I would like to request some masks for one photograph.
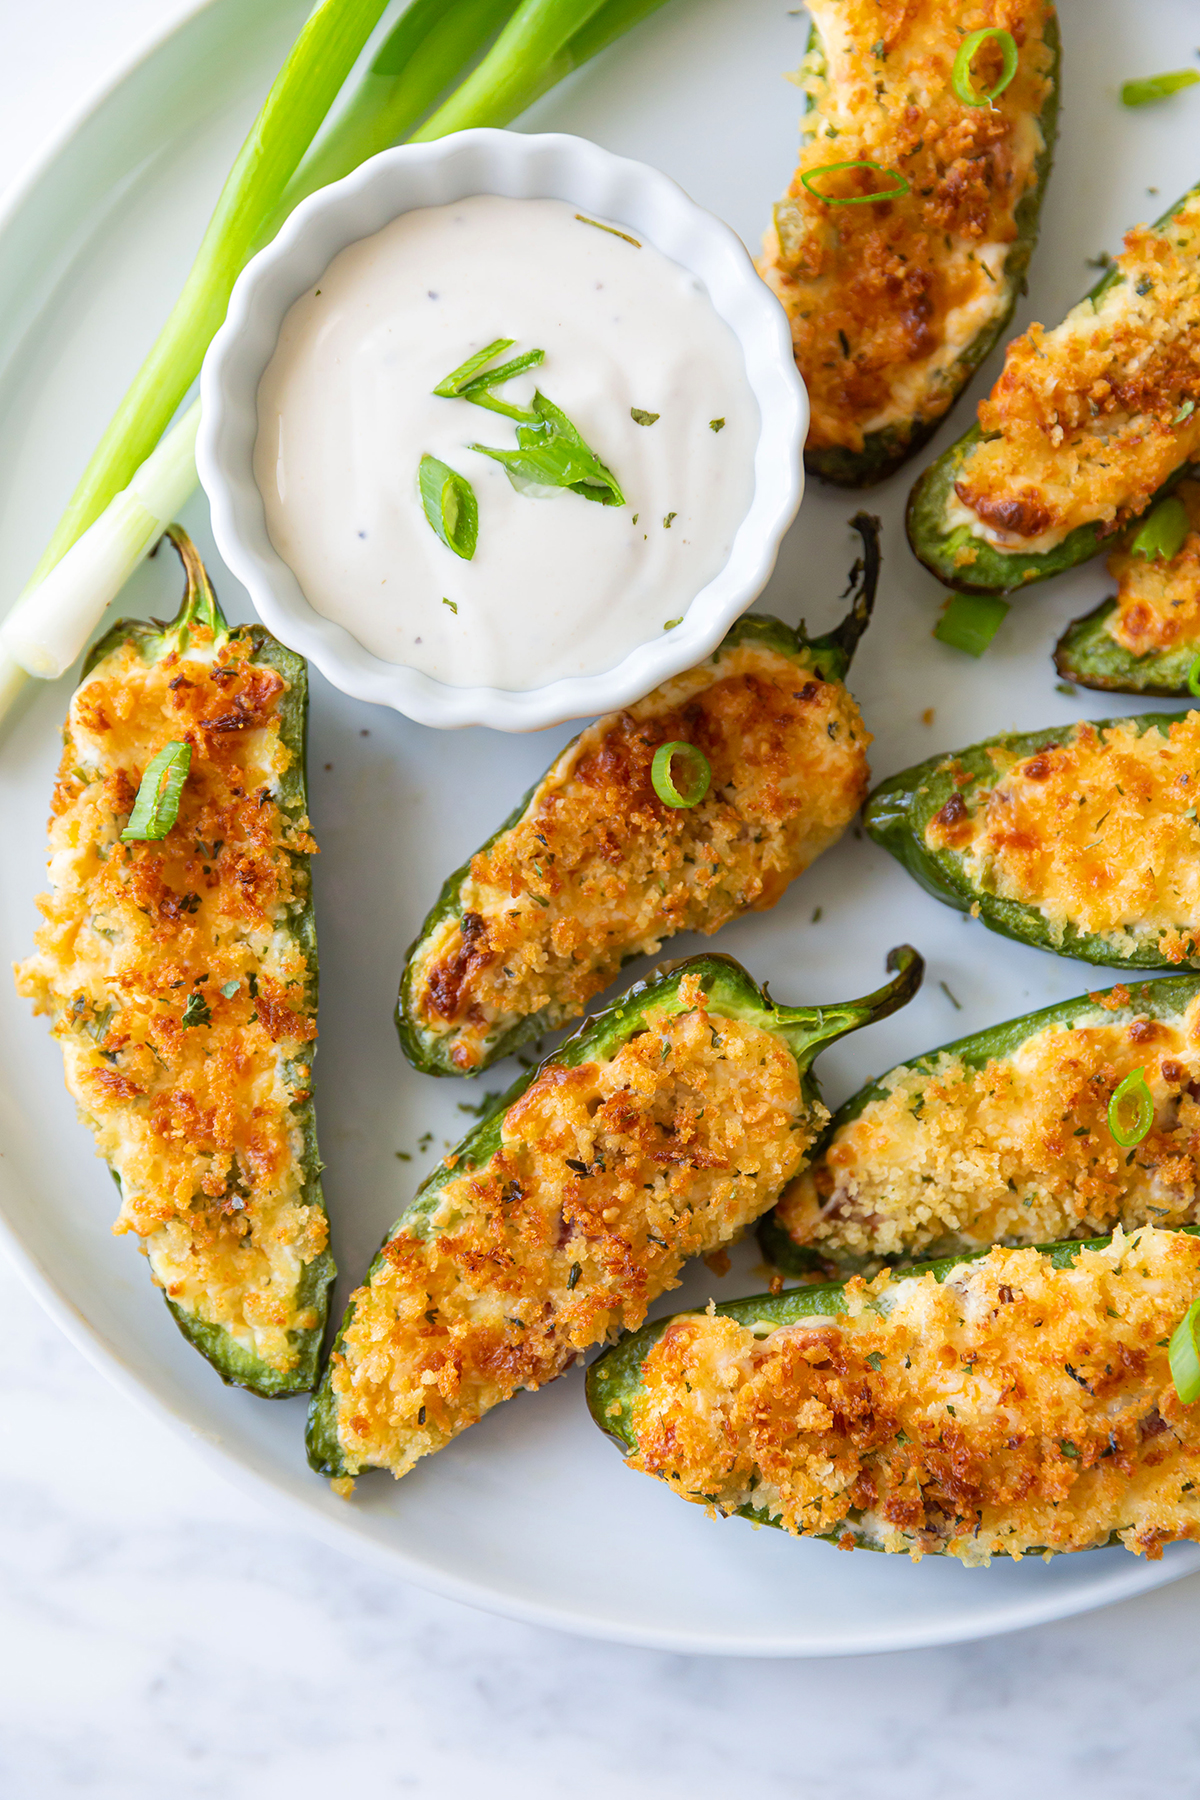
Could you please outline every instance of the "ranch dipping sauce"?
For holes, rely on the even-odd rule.
[[[370,652],[453,685],[522,690],[615,667],[631,649],[679,623],[697,593],[722,570],[751,501],[759,418],[736,339],[697,278],[652,247],[581,219],[567,202],[476,196],[447,206],[417,209],[345,249],[289,311],[259,389],[255,469],[272,541],[316,611],[343,626]],[[544,357],[492,386],[489,375],[539,350]],[[458,392],[473,373],[462,368],[490,348],[470,398]],[[603,504],[561,483],[581,478]]]

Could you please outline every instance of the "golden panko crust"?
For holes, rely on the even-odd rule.
[[[938,1280],[931,1274],[849,1282],[844,1313],[756,1331],[713,1313],[679,1317],[649,1351],[632,1411],[633,1467],[665,1481],[683,1497],[726,1513],[748,1506],[795,1535],[827,1535],[848,1550],[861,1544],[914,1557],[938,1551],[975,1565],[996,1556],[1081,1550],[1117,1540],[1136,1553],[1160,1558],[1165,1542],[1200,1539],[1200,1407],[1180,1403],[1168,1367],[1168,1339],[1200,1288],[1200,1242],[1184,1234],[1147,1227],[1097,1250],[1082,1249],[1073,1266],[1059,1270],[1033,1249],[997,1249]]]
[[[1167,963],[1183,963],[1193,956],[1200,934],[1200,713],[1193,711],[1175,718],[1166,734],[1128,719],[1099,729],[1087,722],[1064,729],[1057,740],[1006,767],[1002,751],[994,751],[998,777],[972,812],[956,794],[929,823],[923,835],[930,850],[950,849],[962,856],[965,875],[976,888],[1038,909],[1060,941],[1067,924],[1111,942],[1115,959],[1149,943]]]
[[[1072,1028],[1056,1023],[1033,1034],[1012,1054],[973,1069],[951,1053],[939,1057],[932,1072],[902,1067],[881,1079],[882,1094],[844,1125],[782,1197],[775,1215],[797,1244],[813,1248],[832,1260],[873,1272],[885,1258],[916,1260],[1000,1243],[1035,1244],[1108,1234],[1118,1222],[1128,1230],[1146,1223],[1169,1226],[1196,1223],[1200,1139],[1200,999],[1175,1021],[1141,1017],[1115,1024],[1104,1009],[1131,1001],[1128,989],[1118,988]],[[1154,1122],[1133,1153],[1115,1142],[1108,1124],[1108,1105],[1120,1081],[1140,1068],[1154,1098]]]
[[[963,523],[1001,548],[1040,552],[1050,549],[1076,527],[1097,523],[1108,533],[1142,512],[1168,477],[1200,451],[1200,198],[1192,194],[1161,231],[1141,224],[1128,232],[1116,267],[1122,276],[1095,302],[1085,298],[1050,332],[1037,323],[1008,345],[1003,373],[978,412],[983,436],[969,451],[959,471],[949,524]]]
[[[1109,573],[1117,582],[1117,605],[1106,621],[1106,630],[1121,646],[1136,656],[1169,650],[1182,641],[1200,640],[1200,483],[1186,478],[1173,490],[1187,510],[1191,526],[1176,556],[1168,559],[1136,555],[1125,545],[1110,554],[1107,564]]]
[[[804,1103],[795,1058],[773,1034],[711,1012],[697,978],[685,976],[679,995],[684,1011],[652,1010],[644,1030],[606,1059],[545,1067],[504,1117],[500,1150],[479,1170],[466,1165],[438,1193],[433,1214],[395,1232],[351,1302],[351,1316],[332,1358],[331,1377],[344,1468],[386,1467],[398,1477],[521,1388],[536,1389],[560,1374],[587,1348],[642,1322],[651,1300],[676,1285],[684,1259],[721,1248],[764,1212],[802,1163],[827,1113]]]
[[[303,1140],[291,1106],[308,1095],[316,1006],[306,959],[287,927],[308,900],[304,856],[315,850],[306,819],[289,820],[275,797],[291,756],[280,737],[278,706],[287,686],[277,670],[250,662],[251,644],[241,633],[215,646],[210,630],[193,624],[187,651],[146,663],[130,641],[105,657],[72,697],[50,824],[50,892],[38,901],[47,923],[36,933],[37,953],[16,969],[18,989],[49,1015],[63,1050],[67,1086],[122,1187],[117,1230],[142,1237],[155,1281],[179,1309],[229,1332],[235,1341],[283,1373],[297,1360],[288,1334],[313,1328],[319,1320],[297,1300],[302,1270],[325,1247],[328,1227],[320,1209],[304,1204]],[[190,743],[193,755],[176,823],[161,842],[120,842],[148,761],[173,739]]]
[[[421,1030],[449,1043],[449,1058],[464,1073],[478,1067],[490,1042],[521,1019],[544,1012],[547,1027],[579,1016],[633,954],[655,954],[664,938],[687,929],[710,934],[744,911],[770,908],[798,874],[841,835],[865,798],[870,780],[866,751],[871,740],[854,700],[841,683],[825,681],[779,651],[747,643],[719,654],[719,660],[674,678],[628,710],[601,718],[565,751],[536,788],[520,820],[475,857],[461,891],[462,914],[444,918],[413,958],[412,1007]],[[707,797],[691,809],[670,808],[659,799],[650,780],[655,749],[675,740],[696,744],[710,762],[712,777]]]
[[[985,0],[973,5],[946,5],[943,0],[812,0],[810,8],[824,56],[808,59],[799,77],[810,102],[799,166],[765,240],[760,270],[789,313],[796,360],[810,394],[812,417],[808,447],[861,450],[865,433],[939,418],[955,397],[954,366],[973,341],[1006,313],[1013,294],[1005,263],[1018,234],[1016,207],[1037,185],[1036,159],[1045,146],[1037,121],[1049,93],[1053,52],[1046,39],[1055,15],[1046,0]],[[987,25],[1011,31],[1020,49],[1018,74],[992,107],[966,107],[954,93],[950,77],[963,34]],[[827,205],[807,190],[801,178],[831,164],[867,159],[906,177],[909,193],[874,205]],[[832,193],[864,193],[862,172],[823,176],[817,187]],[[1000,71],[995,45],[981,50],[975,69],[977,83],[992,83]],[[878,188],[889,177],[867,177]]]

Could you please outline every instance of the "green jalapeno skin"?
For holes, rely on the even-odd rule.
[[[942,754],[884,780],[872,793],[862,814],[865,828],[873,840],[897,859],[929,894],[951,907],[980,919],[989,929],[1025,944],[1097,965],[1169,973],[1179,968],[1148,941],[1128,950],[1102,935],[1089,934],[1069,920],[1056,929],[1036,907],[991,893],[972,884],[956,851],[929,847],[924,831],[944,805],[957,794],[968,807],[998,776],[989,752],[996,750],[1017,761],[1061,741],[1069,726],[1019,734],[1002,734],[961,751]],[[1174,715],[1151,713],[1119,719],[1086,722],[1100,733],[1115,725],[1134,724],[1142,732],[1153,729],[1167,735]],[[1200,944],[1182,959],[1187,966],[1200,967]]]
[[[907,1003],[919,988],[925,967],[918,953],[907,945],[891,951],[886,963],[894,978],[878,991],[859,1000],[822,1006],[786,1007],[777,1005],[734,958],[711,953],[664,964],[649,979],[635,983],[612,1005],[586,1020],[548,1059],[520,1076],[419,1188],[387,1236],[366,1275],[366,1286],[385,1265],[386,1246],[400,1234],[422,1237],[445,1187],[465,1165],[482,1174],[500,1149],[506,1115],[544,1070],[577,1067],[595,1059],[609,1059],[644,1028],[647,1013],[669,1007],[687,977],[698,977],[711,1015],[740,1020],[772,1033],[785,1043],[797,1062],[804,1106],[808,1111],[820,1105],[820,1090],[811,1066],[820,1051],[843,1036],[885,1017]],[[331,1382],[331,1367],[356,1312],[353,1298],[346,1310],[319,1388],[310,1405],[307,1441],[310,1464],[317,1473],[337,1478],[358,1473],[347,1467],[338,1432],[338,1400]]]
[[[1200,638],[1181,638],[1171,648],[1137,656],[1116,641],[1105,626],[1116,608],[1116,600],[1108,599],[1069,626],[1055,645],[1054,658],[1055,668],[1062,678],[1090,689],[1168,698],[1190,698],[1188,679],[1200,654]]]
[[[307,815],[307,772],[308,671],[305,659],[283,646],[262,624],[226,626],[200,560],[185,534],[172,527],[169,534],[184,563],[189,585],[179,612],[169,624],[137,620],[119,620],[91,647],[84,662],[81,680],[126,643],[135,645],[143,662],[156,662],[186,646],[188,626],[199,616],[225,639],[250,643],[250,664],[275,670],[288,684],[277,705],[281,741],[292,756],[278,780],[278,806],[292,820]],[[294,1335],[295,1363],[285,1374],[239,1344],[224,1327],[198,1319],[163,1294],[168,1308],[183,1336],[205,1357],[227,1385],[243,1387],[262,1398],[281,1398],[313,1391],[319,1375],[329,1293],[337,1271],[328,1246],[304,1266],[297,1289],[297,1306],[317,1313],[319,1323]],[[282,928],[302,954],[307,972],[307,1001],[315,1012],[319,974],[315,920],[308,854],[286,852],[304,870],[304,902]],[[312,1088],[305,1099],[291,1103],[291,1113],[302,1140],[300,1159],[304,1180],[299,1200],[304,1205],[325,1214]]]
[[[590,1365],[586,1380],[587,1403],[594,1422],[625,1457],[637,1450],[633,1413],[642,1391],[643,1366],[650,1351],[672,1324],[695,1314],[678,1313],[656,1320],[623,1337]],[[845,1312],[845,1282],[837,1281],[719,1303],[709,1309],[719,1317],[726,1317],[747,1328],[768,1326],[774,1330]],[[892,1271],[895,1280],[917,1279],[931,1274],[940,1285],[958,1270],[991,1254],[989,1247],[971,1253],[932,1260]],[[1105,1249],[1113,1239],[1105,1237],[1033,1246],[1056,1270],[1068,1269],[1083,1252]],[[844,1546],[847,1529],[855,1547],[883,1552],[882,1546],[861,1535],[851,1521],[834,1533],[804,1533]],[[781,1520],[766,1509],[743,1504],[730,1515],[784,1530]],[[1200,1226],[1179,1227],[1180,1235],[1200,1236]],[[1023,1546],[1023,1554],[1049,1554],[1039,1546]],[[927,1553],[939,1554],[937,1547],[927,1547]],[[1116,1533],[1107,1542],[1117,1543]]]
[[[524,795],[500,826],[447,879],[406,954],[394,1019],[404,1054],[419,1072],[435,1075],[476,1075],[554,1026],[568,1022],[548,1009],[519,1019],[488,1042],[481,1059],[466,1072],[451,1060],[452,1034],[432,1031],[421,1020],[418,1003],[425,950],[448,921],[461,920],[465,910],[463,890],[475,858],[486,853],[525,817],[547,778],[578,741],[577,737],[560,752],[554,763]],[[802,672],[832,684],[843,684],[858,643],[871,619],[880,568],[879,521],[861,513],[852,522],[862,538],[863,552],[851,575],[856,590],[850,611],[838,625],[815,639],[771,616],[745,615],[733,625],[709,661],[714,685],[720,678],[722,657],[742,646],[760,647],[789,659]],[[622,959],[625,963],[641,953],[634,947]]]
[[[1014,1059],[1028,1041],[1054,1025],[1070,1028],[1083,1024],[1126,1025],[1139,1018],[1178,1024],[1200,992],[1200,975],[1183,975],[1135,985],[1114,998],[1115,989],[1108,989],[1058,1002],[951,1041],[892,1067],[886,1075],[870,1080],[839,1107],[812,1150],[808,1167],[813,1168],[829,1150],[841,1132],[858,1118],[872,1102],[885,1100],[898,1079],[913,1074],[926,1075],[933,1081],[942,1058],[952,1058],[974,1072]],[[765,1215],[758,1228],[758,1240],[767,1260],[787,1275],[800,1276],[820,1271],[851,1275],[904,1264],[912,1259],[907,1253],[860,1257],[797,1242],[776,1209]],[[974,1242],[946,1245],[947,1254],[967,1256],[977,1253]]]
[[[1007,295],[1003,310],[972,338],[949,367],[931,374],[910,417],[864,434],[861,449],[853,450],[840,444],[805,448],[805,469],[833,485],[862,489],[887,479],[934,436],[976,372],[1008,327],[1018,298],[1026,289],[1027,271],[1037,242],[1041,209],[1053,164],[1060,100],[1061,36],[1055,11],[1048,8],[1042,38],[1052,54],[1047,95],[1037,118],[1043,146],[1035,158],[1035,180],[1018,202],[1014,214],[1015,234],[1005,257],[1001,279]],[[811,24],[804,66],[811,73],[827,77],[827,61],[817,24]],[[810,91],[805,113],[815,110],[816,102]],[[887,80],[887,63],[882,66],[882,79]]]
[[[1101,521],[1076,526],[1058,544],[1043,552],[1004,551],[961,524],[948,529],[946,515],[962,465],[982,434],[977,423],[945,450],[919,477],[910,493],[906,513],[906,530],[913,553],[944,585],[960,592],[1003,595],[1062,573],[1084,562],[1112,544],[1114,527]],[[1144,518],[1173,488],[1189,467],[1185,456],[1152,497],[1138,518]],[[1094,303],[1124,277],[1114,264],[1082,298]],[[1198,192],[1193,186],[1153,224],[1156,231],[1163,230],[1181,207]]]

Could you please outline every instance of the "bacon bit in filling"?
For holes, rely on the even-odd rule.
[[[813,414],[808,447],[861,450],[865,432],[930,423],[951,405],[958,383],[954,366],[975,340],[1006,314],[1027,258],[1008,259],[1017,238],[1016,208],[1036,186],[1036,158],[1045,145],[1037,121],[1047,98],[1052,55],[1044,34],[1053,10],[1041,0],[995,0],[971,13],[971,22],[1010,30],[1021,48],[1018,74],[993,107],[968,108],[955,97],[950,78],[967,14],[943,1],[812,0],[810,9],[827,65],[807,61],[799,79],[811,103],[804,120],[807,137],[795,177],[765,239],[761,271],[789,313],[797,362],[809,391]],[[828,206],[805,189],[801,177],[834,162],[867,159],[900,172],[910,184],[906,196],[874,205]],[[826,176],[816,185],[831,192],[869,191],[835,184],[864,178]],[[987,76],[983,50],[976,71]]]
[[[1169,560],[1148,558],[1121,547],[1108,558],[1108,572],[1118,582],[1117,605],[1105,623],[1110,636],[1136,657],[1173,648],[1180,644],[1200,644],[1200,483],[1185,478],[1174,491],[1187,508],[1191,527],[1177,555]]]
[[[722,1315],[690,1315],[675,1320],[647,1355],[632,1412],[635,1449],[629,1465],[664,1480],[685,1498],[725,1514],[748,1506],[797,1535],[830,1535],[845,1549],[860,1544],[913,1556],[942,1551],[970,1565],[999,1556],[1086,1549],[1117,1539],[1133,1552],[1157,1559],[1165,1542],[1200,1538],[1200,1407],[1180,1404],[1169,1373],[1166,1341],[1200,1287],[1200,1241],[1149,1227],[1096,1251],[1082,1251],[1073,1267],[1057,1271],[1033,1249],[997,1249],[939,1282],[931,1275],[848,1283],[845,1314],[799,1322],[761,1337]]]
[[[1139,225],[1126,235],[1124,252],[1115,265],[1121,276],[1096,303],[1085,299],[1051,332],[1036,324],[1008,345],[1003,375],[978,411],[983,438],[968,451],[955,486],[960,508],[952,509],[947,523],[964,523],[1002,548],[1045,551],[1078,526],[1098,523],[1108,533],[1142,512],[1168,477],[1200,450],[1200,201],[1200,195],[1189,198],[1161,232]]]
[[[678,993],[684,1012],[649,1012],[645,1029],[606,1060],[545,1068],[504,1118],[501,1147],[488,1163],[447,1180],[427,1218],[416,1211],[385,1247],[379,1267],[352,1298],[353,1315],[332,1361],[332,1383],[345,1468],[387,1467],[398,1477],[522,1387],[536,1389],[560,1374],[587,1348],[642,1322],[651,1300],[676,1285],[684,1259],[717,1250],[763,1213],[803,1161],[826,1112],[804,1105],[795,1061],[783,1043],[761,1029],[710,1012],[698,979],[686,976]]]
[[[1119,956],[1152,943],[1167,963],[1183,963],[1193,956],[1200,932],[1200,713],[1190,712],[1172,723],[1167,734],[1129,720],[1098,728],[1084,722],[998,777],[974,812],[952,800],[924,830],[929,848],[956,852],[973,887],[1038,909],[1060,943],[1067,925],[1111,941]]]
[[[177,1308],[223,1330],[273,1368],[285,1373],[297,1359],[291,1336],[319,1322],[297,1299],[303,1268],[326,1247],[324,1213],[304,1202],[303,1137],[292,1105],[307,1098],[315,1024],[312,974],[288,924],[308,899],[306,856],[315,850],[306,819],[289,819],[274,797],[291,756],[280,737],[278,706],[286,685],[275,669],[250,663],[251,642],[237,633],[213,652],[208,631],[193,625],[188,652],[146,664],[130,642],[106,657],[72,697],[50,828],[50,894],[38,901],[47,923],[37,932],[38,953],[17,968],[18,989],[49,1015],[63,1049],[67,1085],[122,1186],[117,1230],[144,1238],[154,1278]],[[190,742],[193,754],[176,824],[161,842],[120,843],[145,765],[173,738]]]
[[[710,934],[742,912],[772,907],[793,878],[841,835],[865,797],[870,776],[865,751],[871,740],[852,698],[842,684],[823,681],[780,653],[747,644],[667,683],[627,711],[600,719],[563,753],[536,789],[520,821],[474,857],[461,891],[462,915],[446,918],[421,947],[412,975],[413,1008],[422,1031],[448,1041],[450,1061],[465,1071],[477,1066],[491,1043],[520,1020],[541,1013],[547,1026],[579,1016],[631,955],[656,953],[664,938],[686,929]],[[656,747],[674,739],[696,744],[712,766],[708,796],[692,809],[668,809],[653,790],[651,768]]]
[[[1034,1244],[1107,1234],[1118,1222],[1128,1229],[1147,1223],[1165,1226],[1196,1222],[1200,1143],[1200,999],[1175,1022],[1138,1018],[1127,1024],[1109,1023],[1102,1010],[1072,1029],[1054,1024],[1027,1039],[1015,1053],[974,1070],[950,1054],[939,1057],[933,1074],[901,1067],[882,1079],[884,1094],[838,1130],[820,1158],[791,1184],[776,1213],[797,1244],[814,1247],[836,1262],[877,1269],[881,1259],[931,1257],[1006,1242]],[[1141,1067],[1155,1100],[1155,1121],[1133,1156],[1115,1143],[1108,1127],[1108,1101],[1124,1076]]]

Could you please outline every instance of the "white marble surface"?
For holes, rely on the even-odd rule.
[[[558,1795],[711,1799],[737,1789],[761,1800],[856,1800],[886,1791],[893,1800],[992,1800],[1013,1791],[1106,1800],[1200,1791],[1193,1579],[1103,1614],[980,1645],[848,1662],[773,1663],[683,1658],[581,1642],[477,1614],[405,1587],[277,1525],[266,1509],[234,1490],[91,1370],[0,1263],[0,1798],[307,1800],[335,1793],[452,1797],[480,1790],[497,1800]],[[0,0],[0,184],[11,180],[72,111],[151,31],[192,9],[180,0]]]

